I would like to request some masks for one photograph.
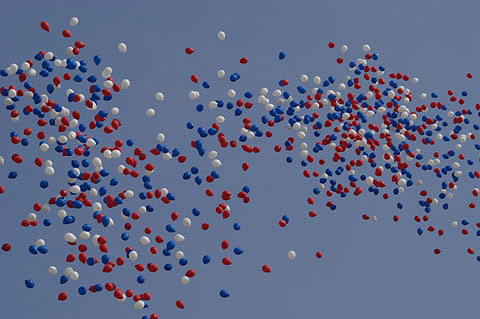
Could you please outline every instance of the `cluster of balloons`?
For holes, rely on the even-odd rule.
[[[226,116],[215,113],[215,120],[207,125],[185,124],[199,137],[186,143],[200,160],[206,156],[212,167],[211,172],[200,172],[199,166],[183,167],[187,157],[181,148],[169,145],[165,133],[156,134],[157,144],[136,146],[132,138],[118,138],[112,145],[100,144],[100,134],[120,134],[122,123],[117,106],[107,109],[103,106],[129,88],[130,80],[114,80],[112,67],[101,68],[102,59],[99,54],[86,60],[80,59],[83,42],[77,41],[67,48],[67,58],[58,57],[52,52],[39,52],[29,59],[0,70],[0,75],[9,81],[0,91],[13,123],[27,124],[24,129],[10,132],[10,142],[19,147],[38,147],[39,156],[34,159],[18,153],[10,154],[11,165],[23,165],[29,161],[42,168],[46,178],[38,182],[41,189],[49,189],[51,176],[60,174],[47,156],[69,163],[70,167],[63,177],[65,188],[52,191],[51,198],[33,204],[33,210],[21,222],[22,227],[51,227],[53,223],[48,217],[39,222],[39,213],[56,209],[61,223],[55,225],[55,231],[62,233],[59,227],[76,223],[81,209],[92,210],[93,225],[84,223],[76,234],[69,232],[63,234],[66,243],[75,250],[64,258],[67,264],[81,263],[105,273],[112,273],[119,267],[132,267],[137,282],[140,286],[150,278],[149,273],[186,268],[179,281],[188,286],[197,273],[181,247],[190,235],[179,232],[197,225],[204,231],[211,229],[209,223],[196,221],[203,218],[199,208],[192,208],[191,216],[174,211],[170,215],[171,222],[162,228],[151,226],[144,228],[136,241],[132,240],[136,223],[159,207],[164,208],[176,200],[175,194],[164,185],[154,185],[151,177],[160,165],[158,157],[166,161],[175,160],[181,167],[180,179],[191,180],[201,189],[207,200],[215,201],[215,212],[225,220],[234,217],[229,201],[237,200],[245,204],[249,203],[250,186],[235,191],[227,189],[218,195],[206,183],[220,183],[222,163],[221,150],[229,147],[250,155],[263,151],[254,142],[259,139],[272,139],[275,127],[285,128],[292,134],[286,139],[271,143],[274,154],[291,153],[298,150],[297,157],[286,155],[286,162],[299,164],[302,176],[314,184],[306,199],[308,214],[293,217],[300,220],[314,218],[323,210],[336,210],[343,197],[366,194],[388,200],[398,196],[418,196],[418,205],[425,214],[414,216],[418,235],[423,235],[425,230],[443,237],[446,230],[430,223],[431,213],[438,209],[447,210],[461,178],[479,179],[480,173],[474,167],[475,161],[463,148],[480,150],[474,131],[480,129],[471,117],[480,105],[466,107],[468,91],[447,91],[449,107],[435,92],[417,94],[412,88],[420,79],[402,73],[388,73],[368,44],[362,46],[362,55],[347,62],[347,45],[341,45],[336,63],[346,67],[347,73],[340,81],[328,74],[323,80],[318,76],[301,75],[297,84],[291,79],[280,79],[273,90],[262,87],[257,95],[249,91],[242,94],[232,89],[218,94],[219,98],[194,105],[193,112],[228,112],[241,121],[240,136],[228,139],[222,129],[227,123]],[[149,308],[150,293],[136,293],[130,289],[124,290],[111,281],[78,287],[78,295],[108,290],[119,303],[131,299],[136,310]],[[212,84],[198,75],[190,75],[193,89],[187,94],[191,101],[202,99],[201,90],[211,89]],[[220,246],[225,256],[217,259],[226,267],[245,251],[240,247],[231,248],[228,240],[222,240]],[[119,227],[111,212],[119,210],[124,224],[118,238],[106,238],[103,229]],[[153,262],[136,263],[140,255],[162,255],[167,259],[173,255],[177,259],[161,266]],[[480,224],[463,219],[459,233],[464,237],[472,232],[480,236]],[[216,76],[231,85],[242,80],[241,73],[218,70]],[[60,286],[80,279],[80,273],[69,266],[59,278]],[[49,253],[44,239],[38,239],[26,249],[33,255]],[[129,177],[143,190],[137,193],[128,185],[120,185],[119,176]],[[124,248],[124,256],[109,256],[109,245]],[[51,93],[65,89],[67,103],[60,103]],[[480,190],[472,188],[472,199],[464,208],[473,209]],[[422,176],[433,175],[439,182],[424,186]],[[77,92],[68,86],[73,82],[85,84],[85,90]],[[114,173],[107,170],[113,158],[121,161]],[[131,207],[131,198],[138,198],[146,203],[137,208]],[[13,181],[23,174],[11,169],[6,175]],[[287,214],[277,222],[284,229],[291,220]],[[364,221],[378,221],[377,216],[361,212]],[[285,248],[287,260],[295,260],[297,252]],[[246,173],[252,164],[244,161],[238,171]],[[211,255],[203,255],[201,262],[205,265],[213,261]],[[162,91],[152,95],[159,102],[166,100]],[[259,268],[265,273],[273,272],[271,265],[264,264]],[[33,279],[25,279],[25,286],[30,289],[36,287]],[[45,21],[39,25],[48,33],[54,29]],[[154,107],[145,110],[147,118],[157,115]],[[62,290],[58,295],[58,301],[67,300],[68,294]],[[185,309],[185,302],[179,299],[174,303],[178,309]],[[60,32],[65,39],[74,36],[69,29]],[[0,246],[5,253],[12,249],[10,242]],[[231,297],[226,289],[218,291],[221,298]],[[226,40],[226,33],[220,30],[216,37],[222,41]],[[119,52],[127,53],[127,45],[118,43]],[[57,267],[52,265],[47,271],[57,277]],[[235,63],[246,65],[250,58],[243,57]],[[235,220],[232,230],[241,231],[241,224]],[[80,22],[75,16],[69,23],[72,28]],[[454,220],[451,224],[452,233],[460,225]],[[184,53],[191,55],[196,51],[188,46]],[[280,61],[287,57],[283,51],[277,54]],[[403,210],[403,203],[397,202],[394,209]],[[0,193],[8,193],[8,187],[0,186]],[[393,214],[393,222],[400,222],[399,214]],[[322,259],[322,252],[317,251],[311,255]],[[468,247],[467,255],[475,255],[474,249]],[[330,42],[327,48],[336,49],[336,43]],[[433,252],[438,255],[443,251],[436,247]],[[0,166],[8,161],[0,156]],[[152,313],[149,318],[158,318],[158,314]],[[440,152],[439,143],[447,150]]]

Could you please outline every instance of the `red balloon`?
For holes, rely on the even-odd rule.
[[[262,271],[265,273],[270,273],[271,271],[271,267],[268,265],[266,264],[262,266]]]
[[[6,252],[10,251],[11,247],[11,244],[7,243],[6,243],[2,245],[1,249]]]
[[[285,220],[280,220],[279,223],[280,227],[285,227],[287,224]]]
[[[64,30],[63,29],[62,34],[65,38],[67,38],[71,37],[71,34],[69,30]]]
[[[184,309],[185,307],[185,305],[183,301],[181,300],[177,300],[176,303],[177,308]]]
[[[248,58],[247,57],[243,57],[240,59],[240,63],[243,64],[249,63],[248,62]]]
[[[192,48],[186,48],[185,50],[186,54],[190,55],[190,54],[194,53],[194,49]]]
[[[317,253],[316,251],[316,257],[318,258],[322,258],[323,255],[322,254],[319,250]]]
[[[68,294],[65,292],[61,292],[58,296],[58,300],[61,301],[63,301],[67,299],[68,298]]]
[[[245,171],[247,171],[249,168],[249,163],[248,162],[244,162],[242,165],[242,169]]]
[[[225,241],[222,241],[221,246],[223,250],[224,248],[224,250],[228,248],[229,246],[229,242],[227,240],[223,240]]]
[[[191,81],[195,83],[199,83],[198,82],[199,79],[197,75],[192,75],[191,77]]]
[[[122,289],[118,288],[116,288],[114,294],[115,298],[120,299],[124,298],[123,297],[123,293]]]
[[[441,250],[437,248],[435,250],[434,248],[434,253],[438,255],[439,254],[441,253]]]
[[[48,32],[50,31],[50,27],[48,23],[49,22],[43,21],[42,21],[40,25],[43,30]]]
[[[227,257],[225,257],[222,259],[222,263],[225,265],[231,265],[232,263],[231,259]]]

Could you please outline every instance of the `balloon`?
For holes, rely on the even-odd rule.
[[[30,289],[34,288],[35,284],[35,282],[34,281],[30,279],[26,279],[25,282],[25,286]]]
[[[270,273],[271,271],[271,267],[268,265],[266,264],[262,266],[262,271],[265,273]]]
[[[176,303],[177,308],[182,309],[186,308],[185,307],[185,305],[183,301],[181,300],[177,300]]]
[[[49,32],[50,31],[50,27],[48,23],[49,22],[43,21],[42,21],[40,25],[42,30]]]
[[[220,290],[219,294],[222,298],[226,298],[230,296],[229,292],[225,290]]]
[[[218,39],[222,41],[224,41],[226,37],[226,36],[225,32],[221,31],[220,30],[217,34]]]
[[[181,283],[185,285],[187,285],[190,281],[189,277],[185,276],[184,275],[181,279]]]
[[[118,50],[123,53],[125,53],[127,51],[127,47],[125,43],[119,43],[118,46]]]
[[[75,26],[79,23],[79,19],[76,17],[72,17],[70,20],[69,24],[71,25],[69,26]]]
[[[291,260],[295,259],[296,255],[296,252],[294,250],[290,250],[288,253],[288,259]]]
[[[68,298],[68,294],[65,292],[61,292],[58,296],[57,300],[58,299],[60,301],[64,301]]]

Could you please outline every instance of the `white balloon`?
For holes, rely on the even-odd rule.
[[[451,223],[451,227],[454,228],[456,228],[458,226],[458,222],[456,221],[455,221]]]
[[[343,53],[347,52],[348,48],[348,46],[347,45],[343,45],[340,47],[341,53]]]
[[[190,281],[189,277],[185,276],[184,275],[181,279],[181,283],[185,285],[187,285]]]
[[[223,70],[218,70],[217,73],[217,77],[219,78],[223,78],[225,75],[225,71]]]
[[[362,49],[365,53],[366,52],[370,51],[371,48],[370,47],[368,44],[364,44],[362,47]]]
[[[29,215],[28,213],[27,219],[31,222],[35,221],[37,218],[36,214],[34,213],[30,213]]]
[[[306,74],[302,74],[300,78],[301,81],[303,82],[307,82],[309,78],[308,77]]]
[[[212,166],[215,168],[219,168],[222,164],[222,162],[220,160],[216,159],[215,158],[212,162]]]
[[[235,90],[231,89],[227,92],[228,97],[232,98],[236,96],[236,94]]]
[[[222,41],[224,41],[226,37],[226,36],[225,32],[221,31],[220,30],[217,34],[218,39]]]
[[[313,79],[315,84],[318,85],[322,84],[321,83],[321,78],[319,76],[315,76]]]
[[[74,281],[78,280],[79,278],[79,273],[75,271],[74,271],[70,274],[70,278]]]
[[[48,271],[50,275],[56,275],[57,273],[57,268],[54,266],[49,266]]]
[[[177,251],[175,256],[176,256],[177,259],[180,259],[184,257],[184,255],[183,251]]]
[[[90,237],[90,232],[84,231],[82,231],[79,235],[79,237],[83,240],[88,240]]]
[[[161,143],[163,143],[165,140],[165,135],[162,133],[158,133],[156,136],[157,141]]]
[[[221,124],[225,123],[225,117],[223,116],[218,116],[217,115],[216,120],[219,124]]]
[[[101,245],[98,243],[98,239],[100,236],[101,235],[95,234],[92,238],[92,243],[97,247]]]
[[[54,174],[55,172],[54,168],[50,166],[48,168],[47,166],[44,170],[45,174],[50,176]]]
[[[127,51],[127,47],[125,43],[119,43],[118,46],[118,50],[123,53],[125,53]]]
[[[186,227],[190,227],[192,223],[191,219],[187,217],[186,216],[183,220],[183,225]]]
[[[177,234],[174,236],[174,240],[177,242],[181,242],[185,240],[185,237],[181,234]]]
[[[155,110],[152,108],[150,108],[146,110],[146,113],[147,117],[153,117],[155,114]]]
[[[45,240],[41,239],[38,239],[36,242],[35,246],[36,244],[36,248],[37,247],[45,245]]]
[[[75,26],[79,23],[79,19],[76,17],[72,17],[70,20],[70,26]]]
[[[155,99],[159,101],[163,101],[164,99],[164,94],[160,92],[157,92],[155,95]]]
[[[139,310],[143,309],[145,305],[145,303],[144,302],[140,300],[140,301],[135,302],[134,307],[134,309]]]
[[[127,89],[130,87],[130,81],[127,79],[123,79],[121,83],[121,88],[122,90]]]
[[[146,245],[150,244],[150,239],[146,236],[141,236],[140,238],[140,242],[142,245]]]
[[[0,157],[0,166],[3,166],[5,162],[4,158],[1,156]]]
[[[76,242],[77,238],[76,237],[73,233],[65,233],[64,238],[67,242],[72,243]]]
[[[129,260],[133,262],[135,262],[136,261],[138,257],[138,253],[135,251],[131,251],[129,255]]]
[[[217,151],[210,151],[208,154],[209,159],[213,160],[214,159],[217,157],[218,153]]]
[[[67,214],[65,210],[61,209],[62,210],[59,210],[57,214],[59,218],[63,219]]]
[[[70,277],[70,276],[73,272],[74,271],[72,267],[66,267],[64,271],[64,275],[68,277]]]
[[[290,250],[288,253],[288,258],[289,260],[293,260],[296,256],[296,252],[294,250]]]

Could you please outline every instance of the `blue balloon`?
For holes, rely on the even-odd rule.
[[[168,271],[172,270],[173,268],[174,267],[170,264],[165,264],[164,267],[165,270]]]
[[[282,52],[279,53],[279,60],[283,60],[286,56],[286,53],[282,51]]]
[[[103,285],[99,284],[95,284],[94,286],[94,290],[97,291],[97,292],[102,290],[103,289]]]
[[[234,222],[233,228],[238,231],[239,230],[241,229],[241,224],[237,222],[235,224]]]
[[[38,254],[38,250],[36,246],[34,245],[30,245],[29,248],[29,252],[32,254]]]
[[[144,276],[140,275],[137,277],[137,281],[139,284],[143,284],[145,281],[146,280]]]
[[[95,56],[94,57],[94,63],[98,66],[101,62],[102,61],[101,56],[97,55]]]
[[[196,208],[193,208],[192,210],[192,214],[195,216],[199,216],[200,214],[200,210]]]
[[[84,287],[82,286],[78,288],[78,293],[81,295],[85,295],[87,293],[87,289]]]
[[[37,250],[42,254],[46,254],[48,251],[48,247],[44,245],[42,245],[38,247]]]
[[[222,298],[226,298],[230,296],[229,292],[225,290],[220,290],[219,294]]]
[[[26,279],[28,280],[25,280],[25,284],[27,288],[32,289],[35,285],[34,281],[30,279]]]
[[[283,219],[288,225],[290,218],[289,220],[289,216],[287,215],[283,215],[282,217],[282,221]]]
[[[205,255],[202,260],[204,264],[208,264],[211,260],[211,257],[209,255]]]
[[[172,232],[176,232],[175,227],[171,224],[167,224],[166,227],[167,232],[174,233]]]
[[[60,278],[60,283],[63,284],[67,282],[68,282],[68,277],[64,275],[63,274]]]
[[[176,245],[174,241],[171,240],[167,242],[167,250],[171,250],[175,248]]]
[[[240,255],[244,252],[241,248],[237,247],[236,247],[233,252],[235,253],[233,254]]]

